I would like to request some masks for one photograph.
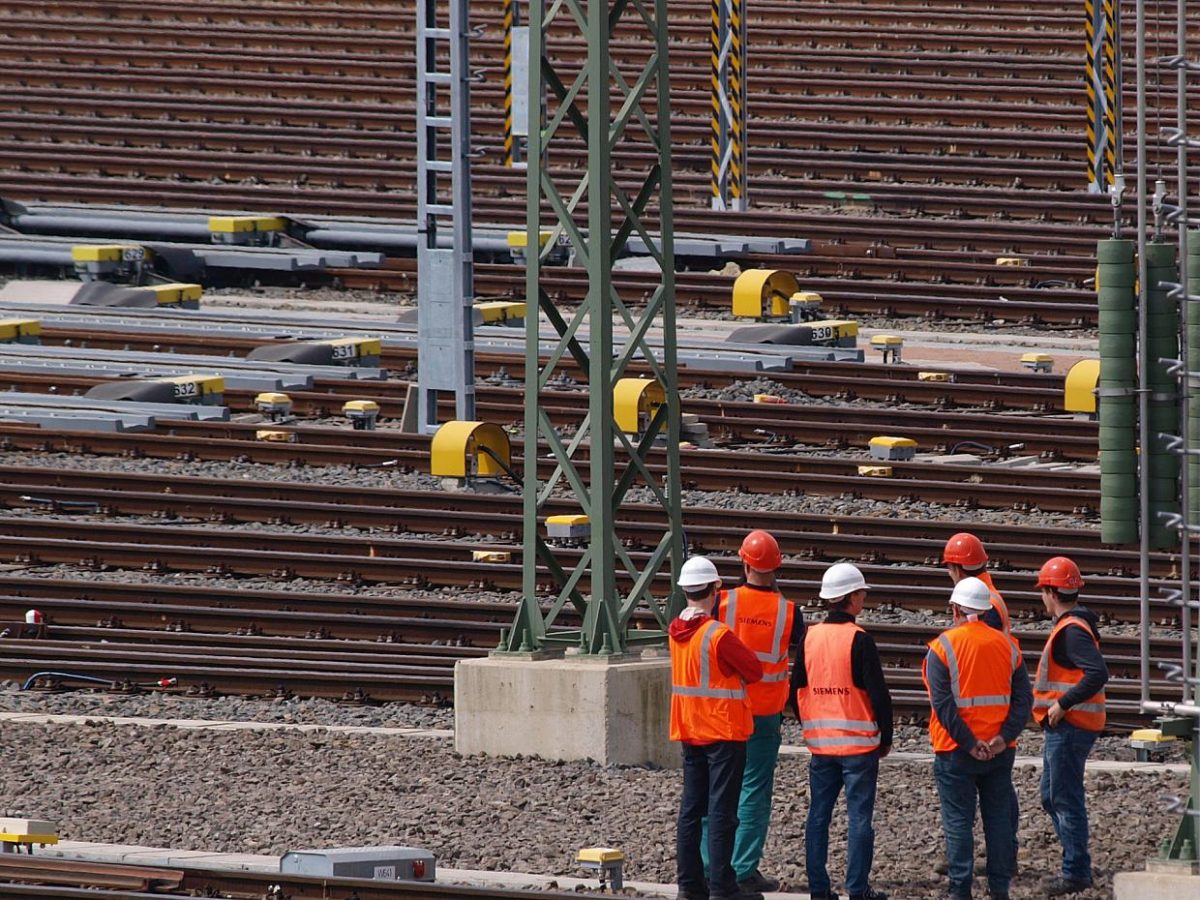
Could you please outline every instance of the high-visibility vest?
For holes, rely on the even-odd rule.
[[[997,736],[1009,713],[1012,675],[1023,662],[1017,642],[978,620],[970,620],[948,629],[927,645],[946,666],[949,673],[951,690],[959,715],[978,739],[986,742]],[[936,711],[932,709],[929,726],[931,741],[935,753],[955,750],[958,746],[938,717]],[[923,664],[923,677],[928,691],[927,665]]]
[[[781,713],[786,704],[788,692],[788,646],[793,628],[794,606],[776,591],[747,588],[737,588],[721,592],[717,617],[756,655],[762,666],[764,675],[761,681],[747,686],[752,711],[757,717]]]
[[[695,744],[706,744],[721,741],[745,741],[753,731],[753,719],[744,682],[736,673],[727,676],[722,673],[717,657],[717,643],[729,629],[717,620],[711,620],[695,630],[686,643],[671,640],[672,685],[670,731],[670,739]]]
[[[857,755],[877,750],[880,745],[880,732],[867,691],[854,685],[852,673],[852,646],[856,635],[864,630],[853,621],[835,624],[821,623],[808,628],[804,641],[804,661],[808,684],[797,689],[797,703],[802,720],[805,743],[814,755]]]
[[[1001,594],[996,590],[990,574],[984,571],[979,573],[977,577],[986,584],[990,593],[989,597],[992,607],[997,613],[1001,621],[1004,633],[1011,634],[1011,625],[1009,612]]]
[[[1052,645],[1057,635],[1067,628],[1076,626],[1084,629],[1099,649],[1099,641],[1084,619],[1075,616],[1065,615],[1056,623],[1047,640],[1039,662],[1033,690],[1034,694],[1034,718],[1039,724],[1043,723],[1051,706],[1082,681],[1084,670],[1060,666],[1053,658]],[[1085,701],[1077,704],[1066,710],[1065,718],[1068,723],[1085,730],[1098,732],[1103,729],[1106,719],[1106,694],[1102,689]]]

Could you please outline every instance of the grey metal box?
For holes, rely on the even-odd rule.
[[[334,877],[433,882],[435,878],[435,859],[432,853],[418,848],[395,846],[361,847],[290,851],[280,858],[280,873],[324,877]]]

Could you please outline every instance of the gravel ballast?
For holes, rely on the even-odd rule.
[[[447,740],[298,732],[236,733],[108,725],[42,726],[6,722],[0,732],[0,751],[9,762],[2,775],[3,813],[57,819],[64,839],[277,854],[292,848],[395,843],[427,847],[437,855],[440,866],[553,874],[579,874],[570,861],[578,846],[605,845],[626,849],[626,878],[670,883],[674,870],[673,831],[681,781],[678,772],[633,768],[605,768],[592,764],[458,757]],[[944,893],[944,881],[932,871],[942,852],[936,797],[928,761],[887,763],[881,773],[876,821],[877,841],[873,883],[896,898],[930,898]],[[1108,897],[1112,872],[1140,867],[1176,823],[1155,798],[1185,790],[1185,775],[1101,772],[1088,775],[1097,887],[1082,897]],[[803,829],[808,804],[806,759],[788,755],[780,760],[776,785],[776,804],[763,867],[793,889],[803,889]],[[1040,897],[1039,878],[1056,867],[1058,850],[1049,821],[1036,802],[1037,770],[1022,766],[1015,775],[1021,802],[1021,872],[1014,884],[1013,897]],[[831,833],[831,867],[837,879],[844,872],[845,818],[839,810]]]

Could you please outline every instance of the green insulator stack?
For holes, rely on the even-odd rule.
[[[1194,230],[1188,232],[1187,253],[1187,291],[1189,295],[1200,296],[1200,231]],[[1200,524],[1200,459],[1192,454],[1187,460],[1189,491],[1189,523]],[[1188,367],[1192,372],[1200,368],[1200,307],[1193,305],[1189,307],[1187,340],[1188,352]],[[1188,446],[1193,449],[1200,449],[1200,399],[1193,383],[1188,415]]]
[[[1147,285],[1147,332],[1145,348],[1147,370],[1149,446],[1145,456],[1149,480],[1149,537],[1151,549],[1163,549],[1177,546],[1179,537],[1178,531],[1165,525],[1159,513],[1178,512],[1180,456],[1168,450],[1160,434],[1179,435],[1178,382],[1159,359],[1177,359],[1179,355],[1179,332],[1178,301],[1170,296],[1170,289],[1159,285],[1164,282],[1171,283],[1178,281],[1176,244],[1154,242],[1146,245]]]
[[[1101,472],[1101,541],[1110,544],[1132,543],[1138,540],[1137,442],[1136,355],[1137,316],[1135,297],[1136,268],[1134,242],[1126,240],[1101,240],[1097,249],[1097,286],[1100,334],[1100,372],[1098,392],[1099,441]]]

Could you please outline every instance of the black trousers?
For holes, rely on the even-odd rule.
[[[712,897],[736,897],[739,891],[731,862],[735,835],[738,823],[737,811],[746,759],[745,741],[724,741],[702,745],[683,743],[683,791],[677,827],[677,883],[681,892],[702,893],[705,889],[704,867],[700,850],[703,817],[708,816],[708,851],[711,877],[707,887]]]

